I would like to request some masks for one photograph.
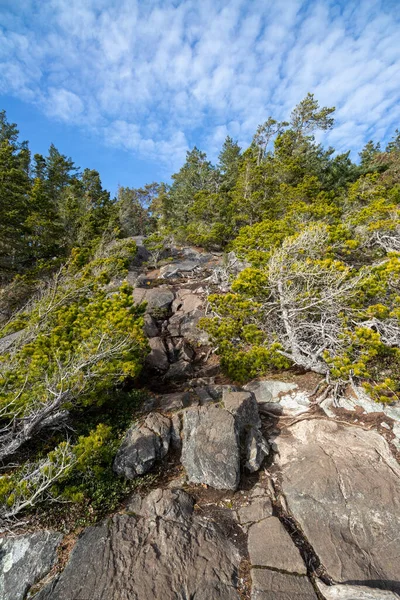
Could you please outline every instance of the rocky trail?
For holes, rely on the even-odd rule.
[[[137,302],[147,301],[145,329],[152,347],[140,385],[147,386],[151,393],[138,419],[127,433],[113,463],[116,475],[134,479],[152,471],[157,464],[165,465],[164,481],[144,495],[134,494],[117,513],[100,524],[85,529],[74,544],[64,564],[59,561],[60,549],[67,542],[59,532],[45,531],[0,538],[0,598],[6,600],[220,600],[399,600],[400,594],[400,405],[377,405],[358,389],[335,401],[330,396],[314,403],[319,376],[294,371],[252,382],[239,389],[222,376],[206,335],[196,325],[206,312],[206,297],[214,289],[229,289],[229,274],[244,268],[232,254],[227,259],[188,248],[177,250],[161,268],[144,271],[141,263],[149,258],[139,239],[139,256],[128,275]]]

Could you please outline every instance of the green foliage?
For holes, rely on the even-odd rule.
[[[15,328],[25,327],[21,337],[8,353],[1,355],[0,368],[0,410],[2,430],[0,437],[0,450],[3,460],[14,454],[25,444],[33,444],[37,458],[23,463],[20,467],[5,474],[1,481],[4,512],[10,514],[31,508],[48,497],[56,497],[71,493],[76,500],[83,494],[86,499],[85,485],[91,479],[104,481],[105,473],[111,474],[112,456],[115,452],[122,421],[121,415],[106,424],[108,414],[118,416],[117,407],[110,408],[110,395],[116,400],[119,394],[114,390],[128,380],[134,380],[140,372],[148,346],[143,330],[144,307],[134,305],[131,287],[125,282],[117,287],[110,287],[113,277],[123,276],[136,247],[133,241],[113,242],[101,255],[88,261],[87,251],[77,250],[73,252],[69,263],[62,268],[47,287],[16,318]],[[38,435],[47,419],[56,422],[67,410],[73,416],[76,428],[82,428],[78,423],[99,411],[99,407],[105,408],[102,419],[96,423],[95,429],[79,436],[75,442],[55,439],[56,445],[50,452],[41,444]],[[71,488],[71,476],[75,482]]]

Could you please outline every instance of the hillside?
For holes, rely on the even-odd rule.
[[[0,594],[5,600],[95,598],[302,599],[399,599],[400,417],[400,135],[397,130],[385,149],[371,141],[361,150],[359,163],[316,142],[316,136],[334,126],[334,108],[321,107],[310,93],[282,123],[270,118],[259,127],[246,151],[227,137],[215,166],[195,147],[170,184],[152,183],[140,189],[120,188],[115,199],[103,188],[97,171],[78,168],[52,145],[47,156],[31,156],[27,142],[19,142],[17,126],[9,123],[3,110],[0,123],[0,455],[2,462],[0,485],[1,527]]]

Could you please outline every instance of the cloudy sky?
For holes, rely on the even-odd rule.
[[[214,160],[225,137],[229,134],[245,147],[250,142],[256,126],[270,116],[284,119],[308,91],[313,92],[321,105],[336,106],[336,127],[323,141],[339,150],[358,149],[369,139],[386,141],[400,125],[400,0],[0,0],[0,108],[6,108],[9,120],[17,122],[24,138],[28,138],[34,151],[45,152],[51,141],[83,167],[98,168],[107,187],[115,192],[117,185],[141,185],[148,181],[164,179],[181,165],[187,149],[197,145]]]

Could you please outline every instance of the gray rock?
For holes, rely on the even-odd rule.
[[[338,585],[328,586],[317,580],[316,584],[321,594],[325,600],[399,600],[400,596],[392,592],[363,586],[351,585]]]
[[[243,389],[250,391],[255,395],[257,402],[262,404],[265,403],[274,402],[279,399],[279,396],[283,393],[291,392],[298,388],[297,384],[287,382],[283,382],[275,380],[262,380],[260,381],[252,381],[245,385]]]
[[[257,402],[254,395],[250,392],[230,391],[225,389],[223,392],[222,401],[225,408],[229,412],[234,416],[243,456],[245,467],[251,472],[258,471],[264,459],[269,453],[269,447],[260,430],[261,426],[261,421],[259,415]]]
[[[245,269],[251,266],[249,262],[239,259],[235,253],[232,251],[227,254],[227,266],[229,273],[236,277],[240,273]]]
[[[87,529],[77,543],[63,573],[36,596],[35,600],[105,599],[110,600],[156,599],[173,600],[188,598],[199,600],[239,600],[236,584],[240,556],[233,543],[228,540],[220,528],[209,520],[192,513],[193,502],[184,492],[172,490],[162,491],[156,490],[140,503],[139,511],[148,516],[117,515],[101,525]]]
[[[8,351],[12,346],[12,345],[20,339],[24,331],[25,330],[22,330],[15,332],[7,335],[0,339],[0,354],[2,354]]]
[[[184,408],[188,407],[191,403],[191,395],[187,392],[174,392],[176,393],[165,394],[161,396],[157,399],[156,407],[165,412],[175,411]]]
[[[210,395],[208,387],[199,387],[194,387],[194,391],[200,402],[200,405],[205,405],[214,402],[214,398]]]
[[[398,423],[393,425],[393,434],[395,435],[395,439],[394,437],[393,442],[397,449],[400,450],[400,423]]]
[[[266,569],[251,569],[252,587],[252,591],[251,600],[318,600],[311,583],[307,577],[273,571]]]
[[[184,276],[192,272],[199,267],[200,263],[198,260],[183,260],[185,261],[176,262],[163,266],[160,270],[160,277],[166,279],[179,278]]]
[[[127,432],[114,460],[113,469],[118,475],[131,479],[148,472],[154,465],[157,460],[161,459],[167,454],[171,437],[171,424],[170,419],[157,413],[150,413],[146,418],[143,424],[135,424]]]
[[[226,390],[223,390],[222,401],[225,408],[227,410],[235,417],[235,421],[237,426],[239,435],[241,435],[252,428],[261,428],[261,423],[258,411],[258,406],[255,398],[253,394],[249,392],[232,391]]]
[[[166,372],[170,366],[166,349],[164,343],[162,339],[158,337],[154,337],[149,339],[149,344],[151,349],[149,354],[147,356],[145,362],[148,368],[162,372]]]
[[[192,293],[192,291],[184,288],[176,291],[175,299],[172,305],[172,311],[175,313],[179,311],[182,313],[191,313],[203,307],[203,301],[201,297],[197,294]]]
[[[175,413],[171,419],[171,447],[175,450],[180,450],[182,446],[181,434],[182,430],[182,419],[180,413]]]
[[[264,496],[256,496],[250,498],[250,502],[247,506],[242,506],[237,512],[238,519],[241,524],[245,525],[249,523],[254,523],[272,516],[273,512],[273,508],[270,500],[267,496],[263,495]]]
[[[246,456],[245,466],[249,472],[255,472],[259,470],[264,460],[269,454],[269,445],[261,433],[261,431],[253,427],[247,434],[245,442]]]
[[[400,542],[400,467],[393,457],[386,441],[376,431],[368,431],[352,426],[346,426],[327,420],[300,421],[289,428],[289,435],[282,435],[276,438],[279,454],[279,463],[282,473],[282,487],[289,508],[331,577],[338,583],[356,582],[361,585],[374,581],[374,585],[400,593],[399,570]]]
[[[197,261],[199,263],[206,263],[210,261],[213,257],[211,254],[202,253],[198,251],[193,248],[183,248],[181,252],[184,257],[193,260]]]
[[[186,339],[190,342],[196,345],[207,345],[209,342],[209,337],[207,333],[198,328],[198,324],[200,319],[204,317],[204,310],[202,309],[184,315],[180,322],[180,334]]]
[[[376,402],[370,398],[362,387],[357,387],[355,388],[357,395],[355,396],[338,398],[337,406],[354,412],[360,406],[366,413],[383,413],[390,418],[396,421],[400,421],[400,402],[396,402],[389,404]],[[333,398],[328,398],[320,405],[328,416],[333,416],[336,414],[332,411],[333,403]]]
[[[165,520],[169,520],[179,522],[185,522],[192,517],[194,503],[194,499],[184,491],[180,489],[164,489],[158,488],[149,493],[146,497],[142,498],[136,496],[133,500],[127,507],[127,511],[132,511],[137,515],[151,519],[161,518]]]
[[[250,561],[253,566],[261,566],[300,575],[307,575],[307,570],[298,549],[277,517],[272,516],[254,524],[249,528],[248,537],[248,546]]]
[[[164,377],[165,380],[175,380],[173,381],[185,380],[193,374],[193,368],[191,364],[185,360],[181,359],[176,362],[170,365],[168,370]]]
[[[194,360],[195,356],[195,352],[192,347],[187,340],[182,339],[177,342],[175,347],[175,351],[179,359],[185,360],[186,362],[190,362]]]
[[[308,411],[310,404],[308,393],[298,390],[297,384],[288,382],[284,382],[273,380],[263,380],[261,381],[253,381],[245,385],[244,389],[253,392],[259,405],[260,411],[264,411],[278,415],[285,414],[295,416]]]
[[[240,455],[237,434],[234,417],[227,411],[212,405],[189,409],[184,413],[183,424],[183,444],[181,461],[186,470],[190,482],[197,483],[204,483],[218,489],[236,489],[238,485],[240,476]]]
[[[137,249],[136,254],[132,262],[131,261],[131,266],[137,267],[141,266],[144,262],[148,261],[150,257],[150,253],[144,245],[145,236],[135,236],[131,238],[136,244]]]
[[[41,531],[36,533],[10,538],[0,538],[0,599],[5,600],[24,600],[30,588],[48,573],[56,562],[57,558],[57,548],[61,541],[63,535],[48,531]]]
[[[155,321],[151,315],[147,314],[145,314],[144,319],[144,332],[147,337],[152,338],[159,336],[160,332],[158,327]]]
[[[146,312],[151,315],[158,317],[165,314],[169,311],[175,296],[172,291],[166,288],[161,287],[151,288],[152,289],[135,288],[133,291],[133,297],[136,303],[140,303],[147,302]]]

